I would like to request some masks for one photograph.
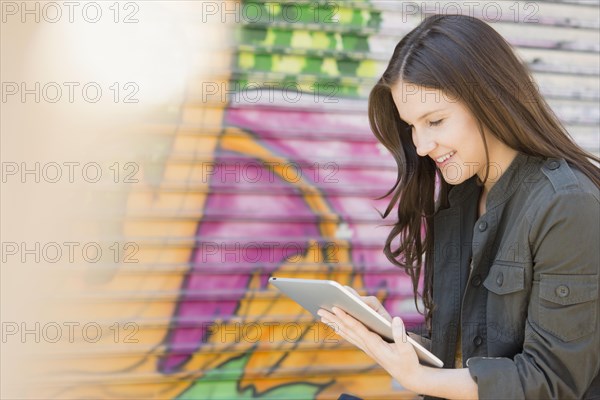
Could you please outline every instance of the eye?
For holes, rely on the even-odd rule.
[[[432,127],[440,125],[442,123],[443,119],[440,119],[436,121],[429,121],[429,126]]]

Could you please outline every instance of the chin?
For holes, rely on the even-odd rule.
[[[474,175],[474,173],[469,174],[467,170],[458,164],[454,163],[445,166],[441,171],[444,180],[449,184],[453,185],[457,185],[462,183],[466,181]]]

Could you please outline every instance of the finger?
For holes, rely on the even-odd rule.
[[[360,322],[353,317],[337,307],[333,307],[332,310],[334,312],[335,318],[339,325],[340,330],[344,332],[347,336],[351,336],[357,342],[362,342],[365,335],[371,332]]]
[[[401,318],[397,317],[394,317],[392,321],[392,327],[394,342],[397,343],[406,343],[407,341],[407,337],[405,327],[403,322]]]
[[[321,321],[330,329],[335,333],[338,334],[341,332],[339,325],[334,322],[326,320]]]
[[[322,318],[322,322],[328,326],[334,333],[346,340],[352,344],[357,347],[362,348],[359,338],[355,338],[351,331],[346,330],[342,329],[342,325],[337,318],[333,317],[337,320],[333,321],[326,318]]]
[[[342,310],[336,307],[332,307],[332,319],[336,320],[339,323],[340,327],[349,327],[348,323],[351,323],[354,319],[349,315]]]
[[[379,300],[374,296],[363,296],[361,299],[368,305],[373,309],[378,312],[379,312],[382,307],[382,306]]]
[[[343,331],[342,327],[339,321],[337,320],[325,319],[324,318],[322,322],[326,324],[326,325],[337,333]]]
[[[340,309],[335,307],[331,309],[334,311],[335,315],[338,319],[341,328],[358,339],[364,341],[369,338],[369,336],[373,335],[379,338],[379,336],[371,331],[361,322],[355,318],[351,315]]]
[[[373,354],[366,345],[363,337],[357,331],[361,328],[365,330],[366,334],[371,335],[372,333],[365,328],[364,325],[337,307],[332,308],[335,314],[332,314],[323,309],[318,310],[317,314],[321,317],[321,321],[329,327],[336,334],[364,352],[373,359]],[[349,326],[345,323],[350,320],[354,321],[357,325],[353,327],[352,325]],[[346,321],[342,319],[346,317]]]
[[[331,314],[327,315],[325,315],[321,316],[320,321],[324,324],[337,331],[339,328],[339,324],[333,320],[336,318],[334,316],[332,319]]]
[[[334,314],[324,309],[321,309],[316,312],[321,318],[321,322],[329,326],[333,330],[337,333],[342,331],[343,322]]]
[[[324,317],[330,319],[335,316],[332,313],[324,309],[320,309],[317,311],[317,315],[321,317]]]
[[[340,326],[333,324],[335,325],[329,325],[330,327],[334,332],[336,334],[353,345],[357,347],[362,349],[362,345],[359,339],[358,339],[348,332],[343,330],[338,327]]]
[[[321,317],[322,320],[327,320],[327,322],[332,323],[338,325],[343,325],[343,321],[340,320],[339,316],[331,312],[324,309],[317,310],[317,314]]]
[[[371,308],[380,315],[390,322],[392,321],[392,317],[391,316],[384,307],[378,299],[374,296],[364,296],[366,297],[362,297],[362,300]]]
[[[344,288],[345,288],[353,294],[358,297],[360,297],[359,293],[353,288],[349,286],[346,286],[345,284]]]
[[[337,307],[332,307],[332,311],[334,315],[341,319],[342,319],[350,318],[355,319],[353,318],[343,310]]]
[[[366,328],[364,324],[342,310],[335,307],[331,309],[339,319],[340,323],[340,327],[343,333],[345,338],[349,338],[353,340],[355,345],[370,355],[372,354],[371,347],[378,346],[385,343],[379,335]]]
[[[354,320],[359,325],[355,327],[351,325],[345,324],[345,322],[338,319],[339,323],[331,322],[327,324],[336,334],[364,352],[373,359],[373,355],[366,344],[363,333],[357,333],[361,326],[365,330],[367,335],[371,334],[360,322],[355,320],[350,316],[346,314],[340,309],[334,308],[333,310],[337,312],[339,316],[343,318],[342,313],[348,318]]]

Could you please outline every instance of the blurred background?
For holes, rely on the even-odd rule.
[[[226,1],[2,2],[1,46],[2,288],[1,398],[152,399],[335,399],[344,391],[370,399],[414,398],[372,361],[266,283],[270,276],[333,279],[380,298],[393,315],[400,315],[416,331],[423,321],[415,307],[410,279],[386,260],[381,251],[393,220],[383,221],[376,210],[383,212],[390,199],[380,199],[395,182],[395,163],[370,132],[366,113],[368,92],[384,69],[396,43],[429,13],[466,14],[484,19],[505,36],[531,70],[543,94],[578,143],[597,156],[600,150],[600,6],[597,0],[493,1],[283,1]]]

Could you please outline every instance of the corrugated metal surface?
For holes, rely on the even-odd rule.
[[[395,176],[394,162],[369,132],[365,99],[376,78],[381,74],[396,42],[430,11],[447,11],[444,3],[404,3],[388,1],[296,2],[286,7],[280,3],[245,2],[238,10],[244,13],[238,24],[220,26],[220,34],[231,35],[230,46],[211,54],[211,77],[189,81],[187,95],[169,123],[150,123],[139,128],[153,146],[144,170],[144,182],[131,190],[122,234],[132,245],[129,255],[139,262],[123,263],[115,270],[87,270],[96,283],[87,287],[83,276],[72,277],[88,292],[79,300],[84,313],[92,307],[95,318],[112,334],[94,345],[69,346],[69,354],[59,354],[69,373],[48,381],[47,394],[75,398],[168,398],[231,399],[235,398],[334,399],[344,390],[372,399],[411,397],[369,359],[316,322],[309,315],[267,285],[269,275],[334,279],[380,297],[391,312],[417,325],[422,320],[414,308],[410,281],[387,261],[381,251],[388,230],[374,209],[384,210],[387,201],[373,200],[391,187]],[[599,4],[593,1],[479,2],[474,11],[479,12],[516,47],[523,60],[531,67],[545,96],[578,142],[599,154]],[[181,1],[172,7],[190,7],[188,27],[201,23],[202,11]]]

